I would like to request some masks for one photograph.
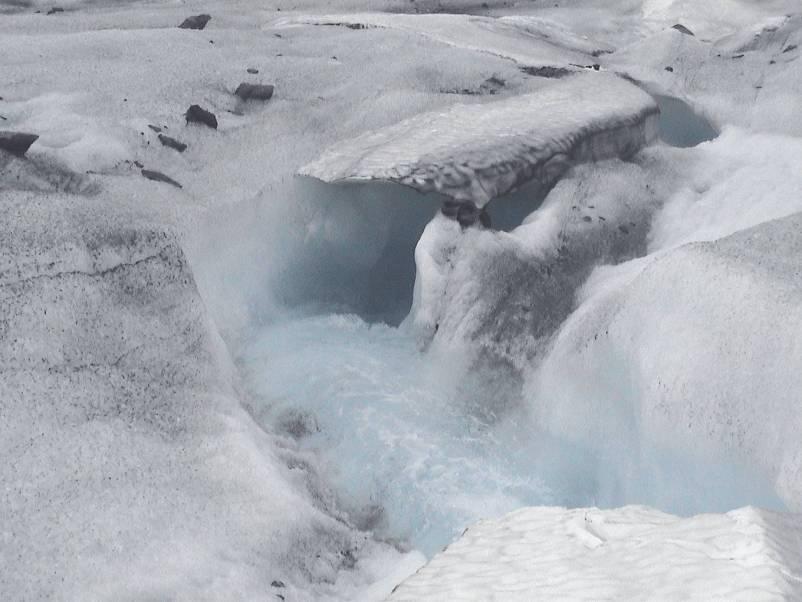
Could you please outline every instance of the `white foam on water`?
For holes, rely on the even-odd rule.
[[[495,517],[525,505],[612,506],[630,502],[645,503],[682,514],[713,510],[728,510],[750,502],[782,507],[759,480],[725,463],[669,454],[642,441],[637,447],[612,449],[601,455],[534,430],[531,422],[524,419],[514,391],[499,385],[504,379],[485,371],[466,372],[467,358],[437,349],[419,352],[413,336],[402,328],[366,323],[354,315],[323,315],[278,322],[262,330],[247,345],[241,360],[253,389],[257,418],[272,428],[297,436],[302,447],[317,452],[323,473],[360,526],[431,555],[453,540],[464,528],[482,518]]]

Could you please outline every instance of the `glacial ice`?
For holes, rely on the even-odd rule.
[[[382,130],[371,132],[329,148],[319,159],[301,168],[298,173],[328,182],[378,180],[397,182],[423,192],[438,192],[459,201],[470,201],[481,207],[491,200],[532,182],[547,190],[571,165],[596,160],[630,156],[657,136],[657,106],[651,97],[626,81],[608,74],[588,73],[557,81],[532,94],[480,105],[457,105],[446,111],[419,115]]]
[[[800,24],[796,0],[746,4],[736,0],[538,3],[470,2],[470,10],[501,16],[367,14],[365,10],[411,10],[407,0],[342,0],[336,17],[318,0],[221,3],[203,0],[180,4],[66,0],[57,16],[34,13],[52,6],[42,0],[0,0],[0,127],[39,134],[26,160],[0,154],[0,445],[0,597],[82,599],[263,599],[378,600],[471,522],[531,504],[607,507],[639,502],[683,515],[750,505],[799,508],[798,289],[796,233],[800,210]],[[396,186],[327,186],[292,174],[340,142],[466,103],[476,113],[571,83],[522,71],[540,66],[640,93],[608,72],[632,78],[651,94],[680,99],[714,125],[719,138],[684,149],[653,145],[628,158],[576,166],[566,172],[537,211],[511,232],[459,228],[438,216],[419,245],[424,285],[413,291],[414,246],[441,199]],[[232,94],[254,67],[276,87],[270,104],[246,107]],[[219,130],[186,128],[181,113],[197,102],[218,114]],[[724,515],[676,522],[677,526],[715,523],[727,553],[740,552]],[[800,575],[797,543],[774,559],[791,579]],[[182,182],[182,191],[143,179],[137,162]],[[204,32],[177,29],[184,17],[201,12],[214,15]],[[415,10],[465,9],[463,0],[415,0]],[[163,147],[150,124],[189,144],[184,154]],[[523,189],[503,200],[536,209],[541,199]],[[367,29],[314,25],[328,19],[368,25]],[[415,297],[415,310],[401,329],[370,321],[398,323]],[[696,32],[690,37],[670,28],[679,21]],[[738,578],[759,584],[761,576],[744,571]]]
[[[802,418],[798,397],[801,359],[798,336],[802,329],[801,252],[798,234],[802,218],[798,213],[714,241],[683,245],[629,267],[627,277],[616,286],[606,285],[603,275],[590,283],[578,310],[565,323],[543,365],[532,373],[526,388],[534,423],[553,433],[586,443],[602,452],[621,446],[637,450],[650,443],[690,451],[699,457],[736,459],[768,479],[789,508],[802,509],[802,453],[798,444]]]
[[[799,515],[780,514],[749,507],[722,514],[708,514],[683,519],[645,507],[628,506],[612,510],[543,507],[520,509],[505,516],[473,525],[456,541],[396,588],[388,600],[393,602],[427,600],[496,600],[500,601],[557,600],[583,601],[616,600],[737,600],[763,601],[799,599],[802,589],[798,576],[802,570],[798,552],[802,545],[802,528]]]

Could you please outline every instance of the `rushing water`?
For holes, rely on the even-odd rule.
[[[257,406],[255,414],[269,428],[296,439],[301,447],[316,452],[321,472],[357,525],[384,538],[405,542],[429,555],[446,545],[470,523],[527,505],[603,506],[642,503],[681,514],[727,510],[749,503],[781,508],[770,487],[733,466],[666,452],[640,441],[608,447],[589,441],[586,448],[540,433],[528,415],[538,400],[522,398],[519,377],[490,368],[476,369],[456,349],[421,351],[400,322],[410,306],[414,275],[414,245],[442,199],[418,194],[398,186],[349,186],[332,188],[310,183],[307,193],[321,200],[306,239],[288,267],[272,285],[285,307],[294,307],[291,318],[282,313],[251,333],[240,351],[240,360]],[[715,130],[681,101],[660,96],[662,138],[671,145],[690,146],[715,136]],[[511,229],[542,202],[525,190],[493,203],[499,225]]]
[[[384,537],[404,541],[431,556],[473,522],[527,505],[616,506],[628,503],[645,503],[682,514],[728,510],[750,502],[779,508],[777,500],[760,492],[771,490],[732,467],[708,464],[643,448],[605,456],[573,446],[540,432],[526,419],[526,402],[508,398],[515,395],[489,373],[467,371],[459,355],[419,351],[404,329],[368,323],[353,315],[323,315],[285,321],[263,329],[245,347],[242,361],[260,407],[257,415],[271,427],[297,438],[302,447],[317,451],[325,477],[359,525]]]

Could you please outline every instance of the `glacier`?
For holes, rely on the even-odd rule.
[[[344,0],[335,7],[320,0],[162,3],[66,0],[54,12],[45,0],[0,0],[0,129],[38,135],[23,159],[0,151],[0,591],[7,600],[374,600],[431,597],[510,597],[516,587],[524,597],[703,598],[712,590],[727,598],[792,599],[799,596],[801,483],[799,227],[802,213],[800,15],[797,1],[574,0],[554,6],[504,0]],[[242,103],[234,94],[241,83],[274,86],[269,103]],[[195,103],[216,114],[217,130],[186,124],[183,114]],[[190,14],[213,16],[202,32],[178,28]],[[181,190],[142,176],[156,170],[182,185]],[[183,154],[160,144],[159,133],[188,145]],[[453,221],[454,198],[470,210],[471,220]],[[401,173],[412,165],[424,174],[419,186]],[[297,177],[312,165],[326,177]]]

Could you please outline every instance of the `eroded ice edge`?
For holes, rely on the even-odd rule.
[[[722,514],[707,514],[683,519],[642,506],[630,506],[609,510],[543,507],[522,509],[495,520],[483,521],[471,527],[457,540],[396,589],[389,601],[443,600],[624,600],[643,599],[666,600],[766,600],[795,599],[799,592],[799,550],[802,546],[802,525],[792,516],[748,507]]]
[[[399,183],[425,193],[438,192],[460,201],[471,201],[481,207],[491,200],[533,181],[546,188],[571,166],[584,162],[631,155],[656,137],[658,108],[654,100],[634,85],[611,74],[587,73],[560,80],[534,93],[482,105],[457,105],[448,109],[418,115],[391,126],[330,147],[319,159],[301,168],[298,173],[329,182],[381,180]]]

